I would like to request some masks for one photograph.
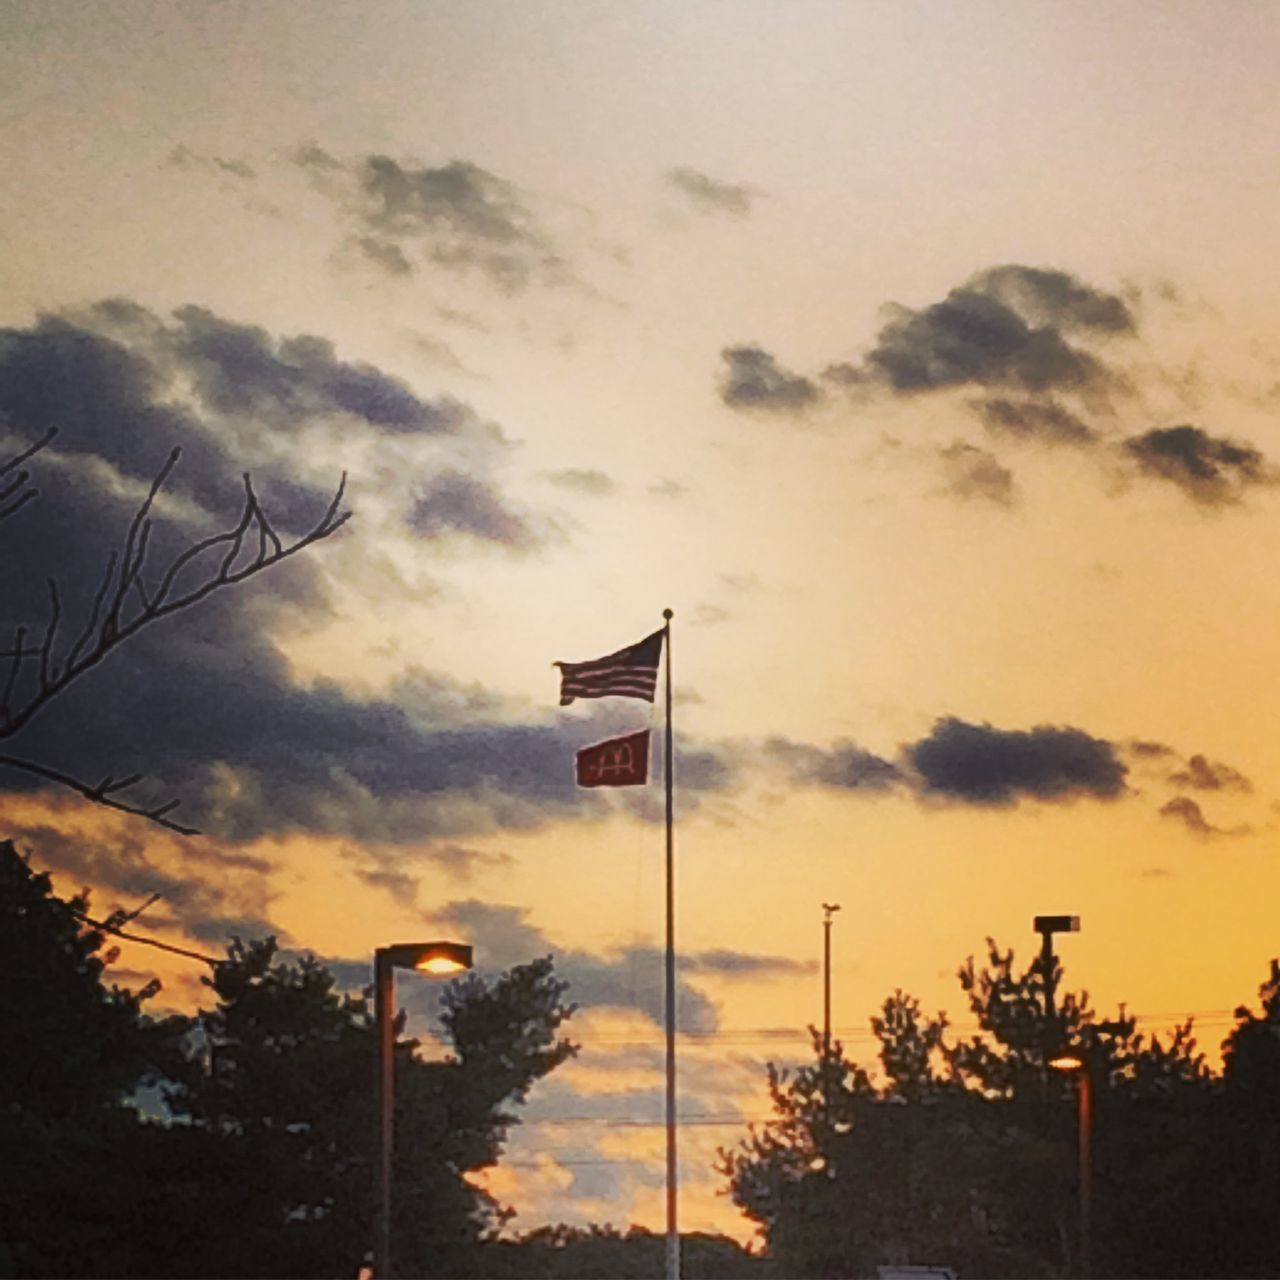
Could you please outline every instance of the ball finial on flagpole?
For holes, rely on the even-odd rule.
[[[673,611],[668,608],[663,610],[663,616],[665,620],[670,621],[673,616]]]

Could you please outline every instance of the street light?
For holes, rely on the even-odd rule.
[[[1063,932],[1079,932],[1081,919],[1077,916],[1061,915],[1038,915],[1033,918],[1033,929],[1041,934],[1042,944],[1040,957],[1045,979],[1045,1005],[1046,1023],[1051,1027],[1056,1015],[1054,1004],[1054,974],[1055,960],[1052,943],[1053,934]]]
[[[1088,1278],[1091,1272],[1091,1195],[1094,1112],[1094,1088],[1090,1066],[1082,1052],[1067,1049],[1048,1061],[1049,1068],[1076,1075],[1078,1079],[1078,1165],[1079,1219],[1079,1275]]]
[[[374,959],[375,985],[375,1019],[378,1043],[378,1159],[376,1196],[377,1214],[375,1227],[374,1274],[380,1279],[392,1276],[390,1243],[391,1231],[391,1194],[394,1104],[394,1009],[393,973],[395,968],[408,968],[436,976],[453,974],[472,968],[472,946],[448,941],[433,941],[424,943],[400,943],[376,949]]]

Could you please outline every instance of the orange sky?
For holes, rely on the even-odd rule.
[[[660,719],[639,703],[558,709],[554,660],[595,658],[673,620],[681,804],[678,899],[687,1006],[683,1226],[744,1232],[709,1165],[764,1110],[763,1061],[804,1054],[803,1025],[820,1017],[821,901],[835,901],[834,1020],[855,1057],[872,1057],[865,1020],[896,986],[966,1023],[954,969],[990,935],[1030,955],[1034,913],[1079,913],[1083,931],[1061,942],[1067,982],[1161,1030],[1192,1011],[1210,1056],[1277,950],[1273,925],[1280,688],[1273,675],[1280,586],[1272,569],[1280,373],[1274,288],[1277,14],[1267,6],[1049,4],[603,3],[314,5],[304,23],[287,3],[71,3],[6,5],[0,61],[6,183],[0,190],[0,432],[30,435],[45,395],[61,431],[41,479],[49,521],[60,493],[128,496],[175,442],[229,461],[218,495],[176,488],[167,516],[235,515],[235,472],[250,466],[285,504],[350,474],[351,525],[264,592],[176,622],[168,656],[112,665],[35,747],[156,777],[207,833],[185,841],[0,776],[5,827],[67,890],[89,883],[101,910],[164,894],[144,919],[165,939],[216,951],[230,931],[275,931],[297,949],[358,963],[384,942],[434,931],[469,937],[490,969],[553,951],[580,1000],[581,1058],[541,1085],[493,1187],[517,1207],[516,1229],[554,1220],[661,1223],[660,970],[662,906],[660,798],[573,796],[573,746]],[[175,1004],[194,999],[191,967],[130,947],[121,964],[162,974]],[[77,365],[55,332],[115,360]]]

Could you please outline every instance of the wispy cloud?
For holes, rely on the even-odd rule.
[[[667,183],[684,195],[694,207],[703,212],[745,217],[750,214],[754,202],[762,193],[749,185],[718,180],[690,167],[678,167],[667,171]]]

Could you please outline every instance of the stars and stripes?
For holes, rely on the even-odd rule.
[[[658,671],[665,631],[658,630],[641,641],[599,659],[577,663],[557,662],[561,675],[560,706],[570,705],[576,698],[631,697],[653,702],[655,698]]]

